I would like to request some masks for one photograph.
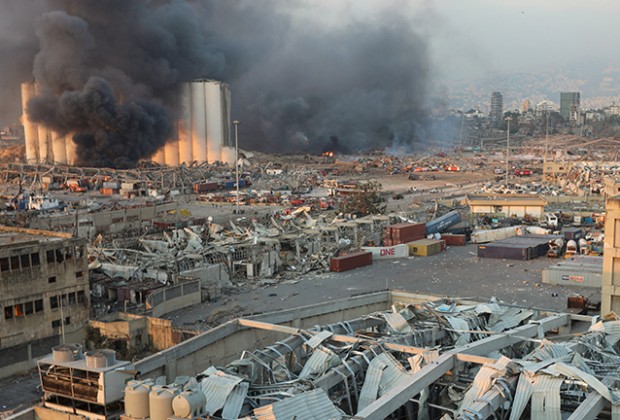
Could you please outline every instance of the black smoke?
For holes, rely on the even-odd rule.
[[[303,20],[303,8],[319,9],[324,6],[319,2],[280,0],[251,1],[245,0],[42,0],[32,7],[25,1],[5,0],[28,16],[37,15],[34,26],[24,26],[26,51],[38,51],[31,57],[35,70],[21,81],[37,78],[42,93],[28,106],[32,118],[60,132],[74,133],[81,165],[128,167],[152,154],[174,135],[178,106],[178,93],[181,82],[197,78],[214,78],[230,84],[233,102],[233,118],[243,121],[239,131],[240,147],[270,152],[320,151],[331,137],[338,137],[340,146],[352,152],[395,145],[417,147],[423,143],[427,126],[427,102],[431,71],[427,43],[411,22],[398,13],[383,13],[364,19],[343,16],[339,24],[323,25],[318,20]],[[33,46],[29,31],[36,33],[38,42]],[[0,61],[0,69],[8,65],[4,56]],[[406,6],[411,2],[399,1]]]

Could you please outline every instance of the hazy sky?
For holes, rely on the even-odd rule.
[[[620,0],[519,0],[353,0],[329,1],[330,7],[322,7],[328,0],[308,0],[304,11],[318,18],[320,22],[338,25],[344,16],[362,21],[373,18],[382,19],[382,15],[397,13],[406,16],[431,45],[431,53],[437,66],[436,71],[439,78],[452,79],[474,77],[490,72],[533,71],[547,66],[562,67],[591,63],[615,63],[620,44]]]

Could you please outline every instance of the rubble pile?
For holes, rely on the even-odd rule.
[[[598,320],[588,317],[572,320],[573,326],[587,324],[586,329],[578,334],[558,335],[555,331],[571,328],[571,314],[541,313],[535,310],[501,304],[493,300],[485,302],[446,300],[394,305],[391,310],[375,312],[362,317],[332,324],[300,329],[246,319],[237,320],[241,327],[275,331],[290,335],[270,345],[244,351],[241,357],[223,366],[212,366],[190,379],[180,378],[168,387],[179,388],[172,405],[177,416],[186,417],[174,407],[184,407],[183,401],[202,401],[195,407],[199,415],[227,418],[329,418],[333,419],[407,417],[454,419],[477,418],[559,418],[572,414],[572,418],[585,418],[587,412],[595,415],[611,402],[613,411],[619,398],[612,379],[620,373],[620,358],[617,329],[620,322],[615,314],[609,314]],[[153,386],[152,380],[146,380],[140,385]]]

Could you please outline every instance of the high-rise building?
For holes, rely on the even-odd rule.
[[[491,127],[498,128],[502,126],[503,114],[503,95],[499,92],[493,92],[491,96],[491,101],[489,118]]]
[[[565,122],[577,122],[580,110],[580,92],[561,92],[560,97],[560,113],[563,118]]]

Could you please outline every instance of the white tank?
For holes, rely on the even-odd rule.
[[[588,243],[586,242],[588,241],[583,238],[580,238],[578,242],[579,248],[587,247]]]
[[[191,123],[190,128],[191,136],[187,137],[179,137],[180,147],[180,159],[182,163],[194,160],[202,162],[206,161],[207,148],[206,143],[207,139],[206,132],[206,113],[205,90],[204,81],[195,81],[183,86],[191,92],[188,95],[183,91],[184,107],[187,106]],[[182,111],[183,119],[187,116],[184,108]]]
[[[22,123],[24,128],[25,144],[25,157],[27,162],[35,162],[39,161],[38,150],[39,146],[38,131],[38,125],[30,120],[26,111],[28,101],[35,96],[35,85],[30,82],[26,83],[22,83],[21,87],[22,101]]]
[[[79,344],[64,344],[62,345],[58,345],[52,348],[53,360],[59,363],[70,362],[82,359],[82,346]]]
[[[67,164],[66,156],[67,158],[66,149],[66,145],[65,136],[53,131],[51,133],[53,156],[53,162],[61,164]]]
[[[164,154],[165,164],[168,166],[178,166],[180,162],[179,159],[179,144],[178,139],[171,139],[165,144],[164,149]]]
[[[167,420],[168,417],[174,414],[172,406],[173,400],[180,392],[179,388],[173,385],[168,385],[164,386],[154,385],[149,394],[149,411],[151,420]]]
[[[89,351],[85,353],[85,359],[86,367],[91,368],[102,368],[112,366],[116,363],[116,353],[114,350],[104,349],[99,350],[95,350]]]
[[[566,245],[567,247],[567,251],[573,251],[577,249],[577,243],[573,240],[569,240]]]
[[[173,410],[175,416],[189,419],[203,415],[206,403],[206,399],[205,395],[202,391],[194,389],[189,389],[176,396],[173,401]]]
[[[125,408],[125,414],[129,417],[136,419],[140,419],[149,417],[149,394],[153,385],[152,379],[148,379],[146,380],[133,380],[128,382],[124,392]]]

